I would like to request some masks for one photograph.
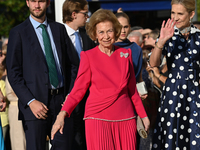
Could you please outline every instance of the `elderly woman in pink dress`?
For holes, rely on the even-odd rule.
[[[120,34],[121,30],[121,26],[114,14],[110,11],[101,9],[95,12],[91,17],[89,22],[86,27],[87,32],[91,39],[95,41],[98,41],[99,45],[91,50],[81,52],[81,57],[79,71],[73,88],[66,100],[52,128],[52,140],[58,129],[61,134],[63,132],[64,120],[65,117],[70,117],[70,114],[83,97],[89,87],[90,93],[86,102],[84,119],[85,121],[85,125],[87,148],[89,150],[136,150],[136,118],[135,111],[142,119],[147,132],[150,123],[137,90],[136,86],[136,82],[132,60],[131,50],[118,47],[113,45]]]

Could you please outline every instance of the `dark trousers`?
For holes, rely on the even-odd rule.
[[[22,120],[26,137],[26,140],[27,150],[45,150],[46,144],[46,140],[48,134],[49,138],[51,134],[51,130],[52,126],[55,121],[57,114],[60,112],[61,108],[61,104],[63,103],[64,99],[64,95],[62,94],[53,95],[53,96],[49,94],[49,103],[47,107],[48,107],[48,116],[45,120],[41,119],[31,120]],[[53,141],[49,141],[51,142],[52,146],[51,150],[62,150],[71,149],[72,142],[71,137],[73,133],[73,123],[72,118],[65,118],[65,123],[63,131],[63,135],[62,133],[61,135],[59,131],[56,133]]]
[[[85,102],[86,100],[87,99],[83,99],[76,107],[73,112],[72,111],[71,117],[73,120],[73,137],[72,150],[84,150],[88,149],[86,147],[85,130],[85,123],[83,119],[84,115]]]

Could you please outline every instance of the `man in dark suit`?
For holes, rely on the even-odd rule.
[[[88,18],[89,18],[88,13],[88,4],[86,0],[66,0],[63,4],[63,22],[65,25],[67,32],[68,35],[71,40],[68,43],[69,47],[70,47],[67,52],[74,67],[73,69],[72,67],[72,78],[70,86],[70,90],[71,90],[74,84],[74,82],[76,78],[79,66],[80,60],[80,52],[88,50],[94,48],[96,45],[89,37],[86,33],[84,27]],[[74,110],[71,116],[73,120],[73,133],[72,140],[73,138],[72,150],[85,150],[86,148],[85,137],[85,133],[83,117],[84,113],[84,108],[87,96],[88,96],[88,91],[87,93],[81,102]],[[77,38],[79,43],[80,41],[80,46],[77,45]]]
[[[8,78],[11,85],[19,100],[19,119],[22,120],[23,125],[26,137],[27,150],[45,150],[46,141],[47,135],[50,135],[52,125],[54,122],[64,100],[64,98],[68,92],[69,86],[69,80],[70,74],[71,65],[68,60],[66,40],[70,40],[63,25],[50,20],[46,18],[46,10],[50,3],[50,0],[26,0],[27,6],[29,7],[30,13],[29,18],[19,25],[10,30],[7,54],[7,64]],[[57,134],[52,142],[52,150],[65,150],[71,146],[70,135],[71,124],[66,122],[70,122],[70,118],[65,120],[67,132],[64,128],[64,134]]]

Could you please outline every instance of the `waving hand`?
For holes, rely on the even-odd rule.
[[[168,19],[166,23],[165,22],[164,20],[162,23],[162,27],[161,27],[159,40],[160,42],[159,41],[160,46],[163,46],[167,40],[171,38],[173,36],[174,32],[174,27],[176,23],[177,22],[173,21],[173,19]]]

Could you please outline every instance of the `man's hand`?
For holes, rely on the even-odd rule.
[[[36,118],[41,119],[46,119],[47,117],[48,108],[42,103],[37,100],[32,101],[29,105],[29,106],[31,110],[35,116]]]

